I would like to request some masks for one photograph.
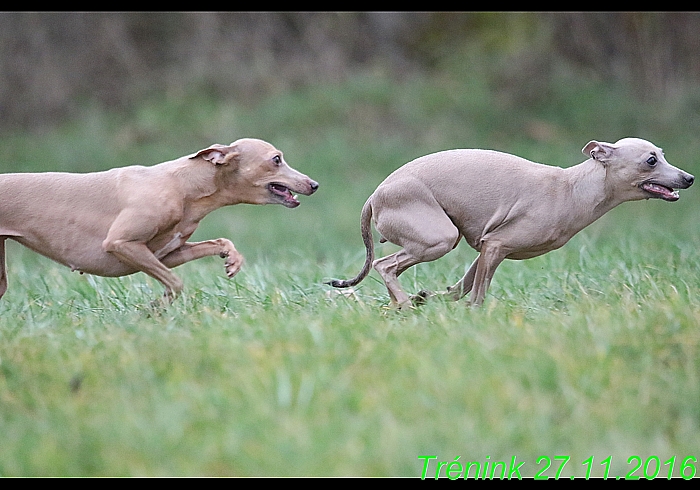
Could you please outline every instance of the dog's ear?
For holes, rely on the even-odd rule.
[[[613,154],[615,147],[608,143],[604,143],[598,142],[594,140],[589,142],[582,150],[583,154],[600,162],[605,163],[609,161]]]
[[[191,159],[200,157],[216,165],[226,165],[236,158],[239,154],[233,145],[227,145],[215,144],[207,148],[201,150],[189,157]]]

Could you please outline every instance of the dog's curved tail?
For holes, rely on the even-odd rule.
[[[355,278],[348,280],[342,280],[334,279],[325,283],[337,288],[342,288],[353,287],[362,281],[370,272],[374,258],[374,246],[371,228],[372,207],[369,198],[363,207],[361,214],[361,232],[366,251],[366,259],[362,269]]]

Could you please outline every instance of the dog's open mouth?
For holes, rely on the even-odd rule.
[[[272,183],[268,185],[268,189],[272,195],[284,205],[284,206],[292,208],[297,206],[301,203],[297,200],[297,196],[292,194],[291,190],[283,184],[277,183]]]
[[[679,195],[678,191],[663,185],[653,182],[643,182],[640,186],[643,190],[650,194],[653,197],[662,199],[668,201],[675,201],[679,199]]]

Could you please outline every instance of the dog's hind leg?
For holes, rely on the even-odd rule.
[[[415,215],[392,215],[393,219],[378,223],[377,228],[383,236],[387,236],[388,240],[403,247],[400,251],[374,261],[373,266],[382,277],[390,294],[393,306],[403,307],[411,305],[411,299],[401,288],[397,279],[399,275],[412,266],[420,263],[433,261],[443,256],[453,249],[460,238],[459,232],[446,215],[441,211],[437,213],[431,213],[429,209],[425,209],[421,215],[423,219],[417,220],[410,217]]]
[[[402,290],[398,281],[398,276],[410,267],[423,261],[412,256],[404,250],[399,251],[374,261],[373,266],[381,276],[386,286],[390,296],[392,305],[401,308],[405,306],[410,306],[411,302],[407,294]]]

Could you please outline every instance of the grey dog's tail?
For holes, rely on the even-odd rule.
[[[363,268],[355,278],[348,280],[341,280],[335,279],[325,283],[337,288],[343,288],[352,287],[358,284],[367,276],[371,269],[374,258],[374,246],[371,227],[372,208],[371,210],[370,200],[368,200],[363,207],[361,214],[361,232],[364,244],[366,248],[366,259]]]

